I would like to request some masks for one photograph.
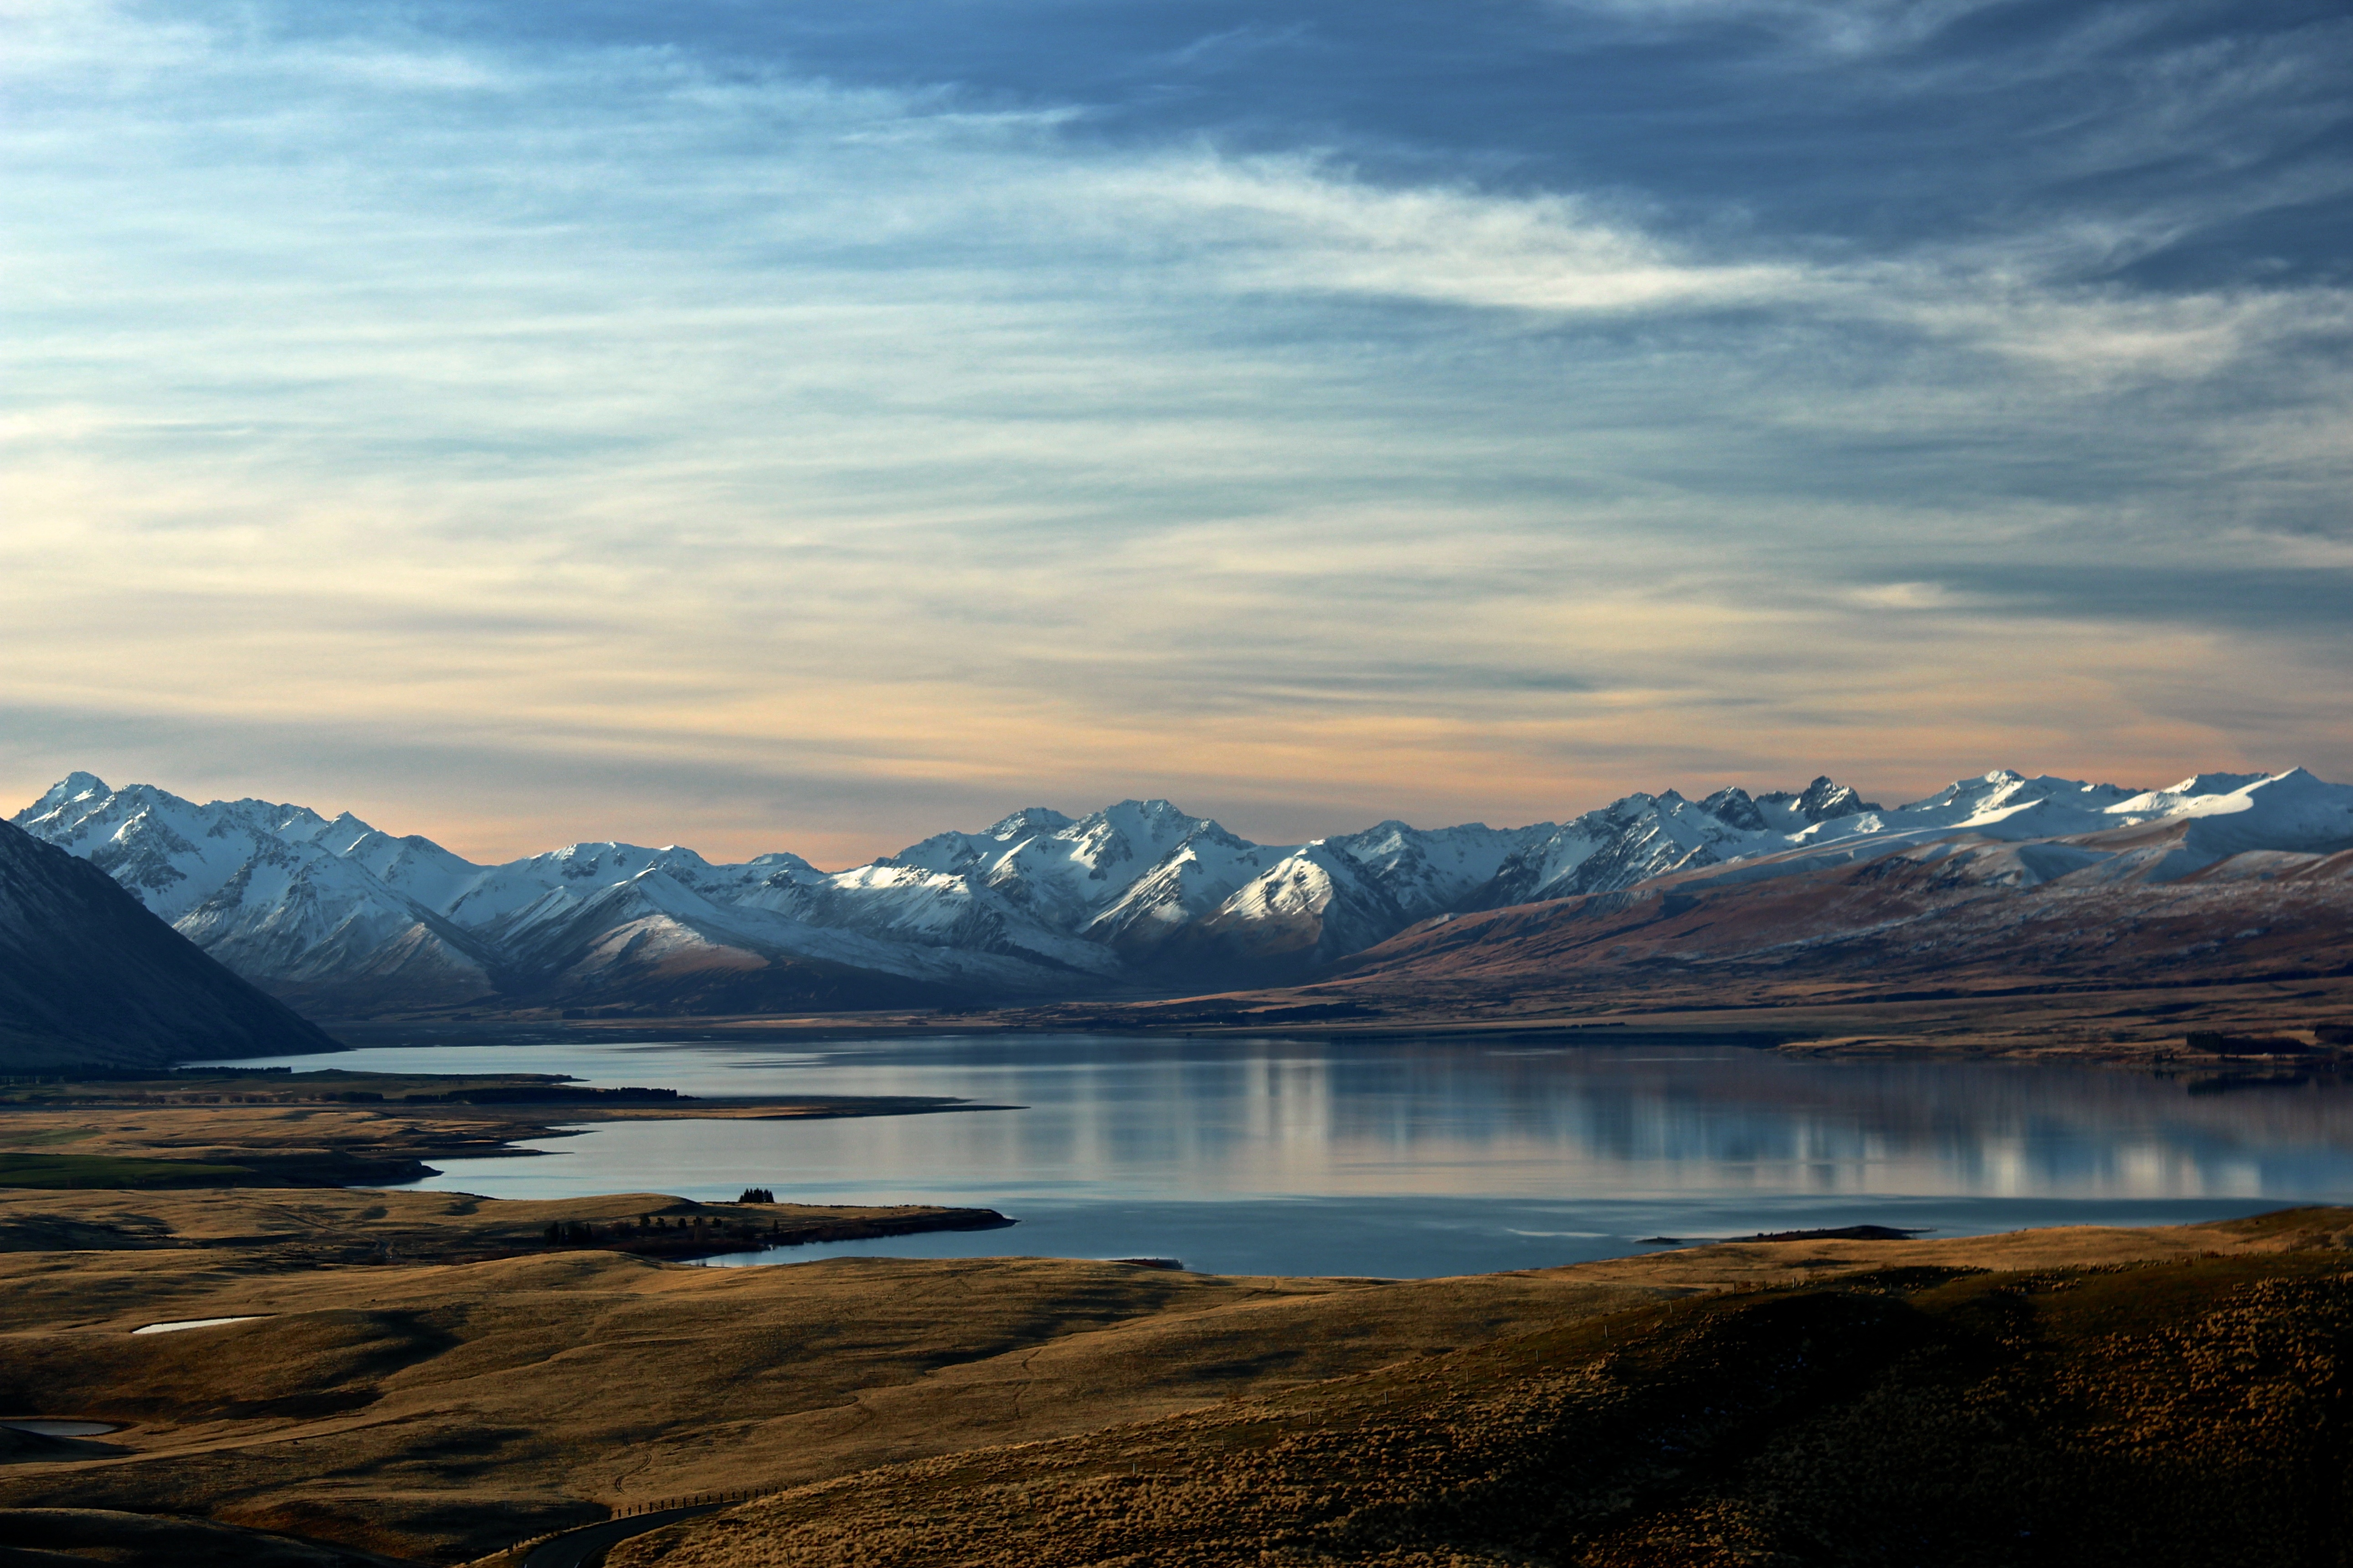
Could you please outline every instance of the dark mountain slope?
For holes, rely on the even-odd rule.
[[[148,910],[102,870],[0,822],[0,1072],[97,1066],[151,1067],[189,1058],[334,1050],[340,1047],[329,1036],[226,969]]]
[[[2047,847],[1945,842],[1851,864],[1823,855],[1778,876],[1770,863],[1662,877],[1632,889],[1424,923],[1343,963],[1350,994],[1416,994],[1452,984],[1529,985],[1631,994],[1704,984],[1727,1003],[1773,984],[1954,984],[1972,976],[2086,984],[2216,981],[2353,973],[2353,850],[2326,857],[2258,853],[2238,856],[2165,884],[2098,879],[2099,868],[2036,882],[2035,864]]]

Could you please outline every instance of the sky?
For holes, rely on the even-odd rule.
[[[195,795],[295,800],[491,859],[604,837],[846,865],[1020,807],[1165,795],[1263,842],[1409,822],[1556,820],[1635,790],[1799,787],[1821,772],[1892,801],[2000,765],[2148,787],[2204,769],[2353,768],[2353,20],[2338,4],[1913,0],[349,0],[338,5],[0,0],[0,798],[11,811],[75,767]]]

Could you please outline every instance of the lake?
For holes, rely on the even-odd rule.
[[[1043,1036],[973,1035],[765,1044],[606,1040],[378,1048],[269,1060],[301,1068],[565,1072],[594,1086],[664,1086],[698,1095],[945,1095],[1002,1108],[837,1121],[613,1122],[532,1144],[540,1157],[444,1161],[419,1186],[523,1199],[638,1190],[718,1200],[759,1184],[786,1201],[993,1206],[1021,1222],[1017,1228],[796,1248],[751,1258],[781,1262],[830,1255],[1168,1257],[1208,1272],[1428,1276],[1552,1265],[1642,1251],[1651,1237],[1700,1239],[1867,1223],[1965,1235],[2064,1223],[2159,1224],[2243,1215],[2302,1202],[2353,1202],[2353,1097],[2327,1074],[2300,1085],[2239,1087],[2116,1071],[1961,1062],[1815,1060],[1741,1047]]]

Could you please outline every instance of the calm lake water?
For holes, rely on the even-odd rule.
[[[560,1072],[597,1086],[657,1085],[699,1095],[947,1095],[1007,1109],[822,1121],[674,1121],[607,1124],[533,1144],[540,1157],[449,1161],[419,1186],[522,1198],[644,1190],[714,1200],[762,1184],[785,1200],[993,1206],[1020,1222],[1017,1228],[791,1249],[755,1258],[785,1262],[828,1255],[1166,1257],[1213,1272],[1429,1276],[1547,1265],[1643,1251],[1646,1237],[1707,1238],[1866,1222],[1962,1235],[2063,1223],[2167,1223],[2249,1214],[2299,1202],[2353,1202],[2353,1094],[2325,1076],[2307,1085],[2194,1092],[2191,1081],[2124,1073],[1963,1063],[1814,1062],[1745,1048],[1156,1039],[1075,1035],[935,1037],[777,1046],[615,1041],[389,1048],[275,1060],[300,1068]]]

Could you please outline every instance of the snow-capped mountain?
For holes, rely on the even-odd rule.
[[[1657,796],[1636,794],[1528,841],[1510,855],[1469,907],[1497,908],[1628,887],[1647,879],[1785,847],[1826,823],[1847,821],[1882,809],[1826,777],[1817,777],[1804,792],[1752,797],[1736,787],[1727,787],[1694,803],[1670,790]]]
[[[470,1004],[648,1007],[666,1011],[759,1011],[1078,994],[1124,987],[1181,989],[1302,973],[1368,948],[1430,919],[1628,889],[1658,879],[1757,879],[1946,845],[2031,846],[1971,862],[2023,886],[2060,875],[2165,881],[2242,854],[2314,856],[2353,846],[2353,792],[2298,771],[2279,774],[2203,774],[2156,792],[1995,771],[1891,811],[1824,777],[1794,794],[1633,795],[1564,824],[1417,829],[1398,821],[1299,846],[1258,846],[1161,800],[1124,802],[1081,817],[1031,806],[976,833],[944,832],[869,865],[829,874],[786,852],[721,866],[683,848],[586,843],[498,866],[478,866],[421,837],[395,837],[353,817],[255,800],[198,805],[146,784],[114,790],[90,773],[73,773],[14,819],[26,831],[92,861],[225,964],[278,994],[330,1013]]]
[[[1724,1007],[1800,993],[1817,1001],[1837,987],[1891,989],[1929,984],[1931,995],[2012,994],[2021,979],[2073,986],[2305,982],[2353,968],[2353,791],[2295,770],[2278,774],[2202,774],[2155,792],[1999,772],[1959,783],[1904,808],[1849,813],[1783,837],[1780,846],[1692,865],[1623,889],[1432,918],[1348,959],[1314,986],[1322,1005],[1344,997],[1359,1008],[1527,990],[1556,999],[1676,995]]]

